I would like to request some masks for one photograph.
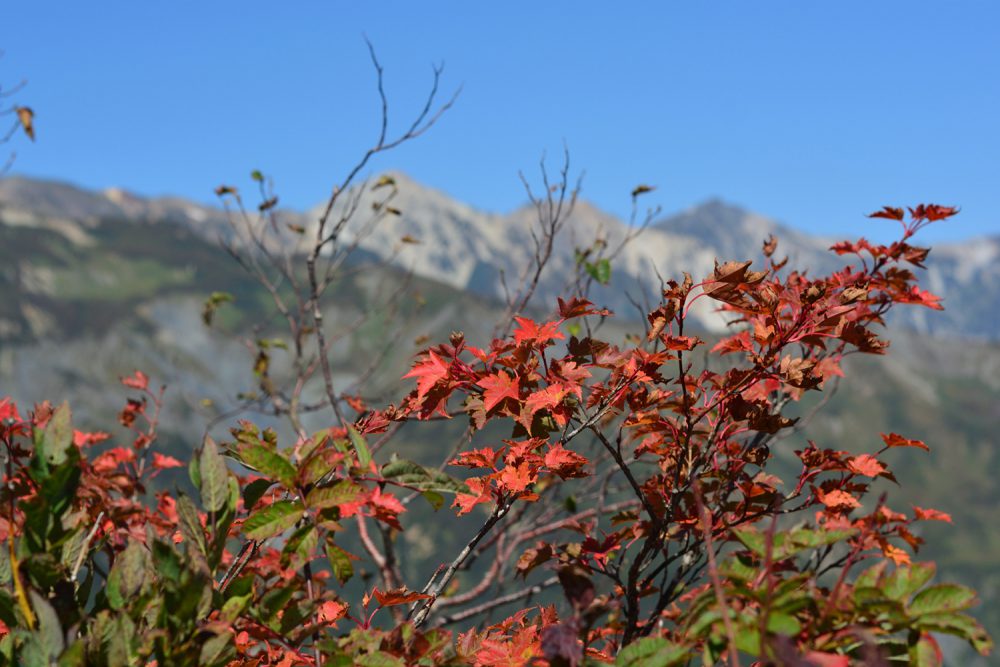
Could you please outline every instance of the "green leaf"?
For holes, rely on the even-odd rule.
[[[782,613],[773,612],[768,615],[767,622],[767,631],[776,634],[791,636],[797,635],[801,630],[801,624],[796,617]]]
[[[936,568],[934,563],[915,563],[915,564],[898,566],[885,580],[883,584],[884,593],[893,600],[903,600],[910,597],[926,584],[934,575]]]
[[[920,616],[925,614],[961,611],[974,605],[977,600],[976,594],[972,589],[956,584],[938,584],[922,591],[914,597],[908,606],[908,610],[911,616]]]
[[[759,630],[755,627],[741,625],[736,629],[735,643],[736,647],[742,652],[754,656],[760,656],[761,652],[761,638]]]
[[[443,507],[445,500],[444,496],[434,491],[422,491],[421,495],[430,505],[435,511],[439,510]]]
[[[689,657],[689,650],[662,638],[643,638],[623,648],[617,656],[615,664],[621,667],[671,667],[686,663]]]
[[[317,508],[321,509],[338,506],[355,500],[365,492],[364,488],[349,480],[340,480],[333,484],[315,487],[309,491],[306,497],[306,505],[311,508]]]
[[[352,425],[347,426],[351,442],[356,452],[360,468],[367,470],[371,461],[371,453],[365,440]]]
[[[305,512],[302,507],[297,501],[283,500],[255,512],[246,520],[243,526],[244,532],[248,538],[256,540],[263,540],[271,537],[293,526]]]
[[[194,570],[207,575],[211,574],[207,559],[207,550],[204,532],[197,510],[193,502],[184,493],[178,494],[176,505],[179,519],[179,528],[187,546],[187,553]]]
[[[938,658],[938,652],[935,644],[928,636],[922,636],[916,643],[909,648],[909,658],[911,667],[941,667],[942,663]]]
[[[0,549],[0,584],[5,585],[11,581],[12,577],[12,573],[8,550],[7,548]]]
[[[431,470],[414,462],[399,458],[394,455],[382,468],[381,473],[383,478],[424,491],[432,491],[440,493],[468,493],[468,489],[465,483],[437,470]]]
[[[38,628],[37,632],[41,643],[52,657],[58,656],[65,648],[65,637],[57,613],[48,600],[33,590],[29,590],[31,605],[37,618]]]
[[[135,539],[129,541],[127,548],[117,556],[109,574],[106,592],[109,602],[114,609],[121,609],[125,607],[131,598],[137,594],[141,587],[145,578],[146,562],[146,548]]]
[[[206,437],[201,451],[198,457],[199,462],[198,466],[200,481],[200,490],[204,507],[208,512],[217,512],[225,506],[229,491],[228,476],[229,472],[224,459],[220,453],[214,440],[210,437]]]
[[[605,285],[609,283],[611,276],[611,267],[610,262],[607,258],[603,258],[594,263],[587,262],[584,267],[589,275],[600,284]]]
[[[256,169],[251,172],[251,179],[257,182],[262,182],[264,178],[261,171]]]
[[[282,551],[281,564],[287,567],[291,561],[292,556],[297,555],[303,561],[308,561],[314,549],[318,542],[318,532],[315,526],[310,524],[306,524],[301,527],[292,534],[288,539]]]
[[[326,554],[331,566],[334,575],[342,585],[352,578],[354,573],[353,566],[350,555],[331,540],[329,538],[326,543]]]
[[[222,665],[228,663],[235,654],[235,646],[233,640],[233,635],[229,632],[225,631],[210,638],[202,644],[198,662],[198,665]]]
[[[38,444],[38,453],[45,458],[46,462],[51,466],[58,466],[65,462],[67,457],[67,451],[73,442],[73,429],[71,421],[71,413],[68,403],[63,403],[54,411],[42,433]]]
[[[57,667],[86,667],[87,663],[86,656],[86,644],[84,640],[78,639],[65,650],[59,658],[57,663]]]
[[[260,499],[274,483],[271,479],[257,479],[247,485],[243,490],[243,500],[245,509],[249,511],[253,508]]]
[[[261,444],[241,446],[237,454],[238,460],[249,468],[279,482],[287,489],[295,489],[296,469],[280,452],[273,451]]]

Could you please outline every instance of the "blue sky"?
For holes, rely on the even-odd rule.
[[[632,186],[643,182],[659,186],[647,201],[675,211],[716,195],[815,233],[890,238],[891,229],[862,216],[884,204],[903,205],[926,201],[963,206],[963,214],[924,236],[934,241],[1000,233],[997,201],[1000,167],[1000,3],[990,0],[790,2],[401,2],[52,2],[36,0],[6,5],[0,27],[0,82],[30,81],[17,100],[36,109],[38,143],[18,142],[17,172],[98,187],[121,186],[143,194],[177,194],[208,202],[217,183],[249,184],[248,172],[256,167],[274,176],[283,204],[301,209],[317,202],[375,137],[378,110],[373,75],[362,36],[367,33],[384,63],[395,128],[419,107],[434,63],[445,62],[443,89],[464,88],[454,109],[427,136],[377,161],[374,169],[395,168],[485,210],[506,211],[523,202],[517,171],[533,172],[543,151],[557,159],[565,140],[575,166],[586,170],[583,195],[603,208],[624,215]]]

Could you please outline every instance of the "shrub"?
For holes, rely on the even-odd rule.
[[[594,330],[610,314],[578,295],[559,300],[557,316],[540,322],[513,311],[509,330],[479,348],[459,333],[419,354],[408,374],[416,386],[398,404],[375,410],[358,397],[330,396],[335,418],[330,427],[283,446],[275,432],[242,420],[222,446],[208,438],[187,467],[198,497],[151,490],[155,476],[182,463],[155,450],[162,393],[140,372],[122,381],[133,393],[118,420],[135,434],[130,447],[101,444],[109,435],[74,431],[68,406],[38,405],[24,416],[9,399],[0,400],[0,438],[6,455],[0,529],[5,546],[0,562],[0,664],[57,665],[411,665],[669,665],[739,663],[742,656],[773,665],[941,664],[935,633],[957,634],[985,655],[992,643],[966,611],[976,595],[964,586],[932,582],[935,565],[911,560],[921,541],[912,531],[913,522],[950,519],[934,509],[892,510],[885,495],[871,497],[874,482],[895,479],[882,455],[893,447],[926,449],[924,443],[890,432],[865,454],[836,451],[812,442],[793,453],[798,471],[782,472],[773,465],[784,434],[797,427],[785,409],[841,374],[845,355],[886,353],[887,343],[875,333],[888,309],[904,303],[939,309],[938,298],[920,289],[909,266],[921,266],[929,251],[909,244],[918,228],[956,213],[945,206],[920,206],[909,211],[887,208],[873,215],[901,222],[902,238],[889,246],[860,241],[832,247],[857,262],[825,277],[785,269],[772,238],[763,245],[767,264],[758,272],[749,261],[722,263],[704,280],[667,281],[644,334],[621,346],[599,339]],[[436,568],[426,581],[406,581],[400,569],[397,536],[410,525],[410,503],[421,498],[439,513],[473,517],[477,526],[455,554],[435,554]],[[427,467],[389,455],[386,444],[402,423],[468,418],[468,444],[446,454],[447,466]],[[689,309],[700,299],[713,301],[730,317],[735,333],[710,346],[688,329]],[[434,517],[421,527],[433,536],[456,527]],[[530,600],[550,588],[562,592],[541,605]],[[484,622],[492,610],[503,610],[503,621]],[[363,569],[377,573],[374,583],[357,575]]]

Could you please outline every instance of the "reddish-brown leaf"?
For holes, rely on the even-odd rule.
[[[887,448],[902,447],[914,447],[929,451],[929,447],[925,443],[920,440],[906,438],[896,433],[884,434],[884,432],[881,436]]]

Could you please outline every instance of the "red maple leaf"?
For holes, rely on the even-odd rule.
[[[868,454],[862,454],[851,459],[848,463],[848,467],[852,472],[874,478],[885,472],[885,466],[874,457]]]
[[[546,452],[544,459],[547,468],[564,479],[572,477],[582,477],[587,475],[581,469],[588,463],[588,459],[576,453],[564,448],[561,444],[557,443]]]
[[[860,502],[852,495],[842,490],[836,489],[826,493],[820,492],[818,493],[820,501],[827,507],[831,509],[836,509],[855,508],[860,507]]]
[[[515,317],[519,327],[514,332],[515,341],[518,346],[527,343],[543,344],[551,340],[564,339],[565,335],[557,329],[562,322],[548,322],[540,326],[529,318]]]
[[[427,357],[424,362],[415,365],[410,372],[404,375],[403,378],[413,377],[417,378],[417,399],[422,399],[432,389],[434,385],[448,377],[450,367],[449,363],[437,355],[433,351],[429,351]]]
[[[507,399],[519,400],[519,380],[517,376],[511,376],[501,370],[479,380],[478,384],[484,390],[483,399],[484,408],[487,412]]]

